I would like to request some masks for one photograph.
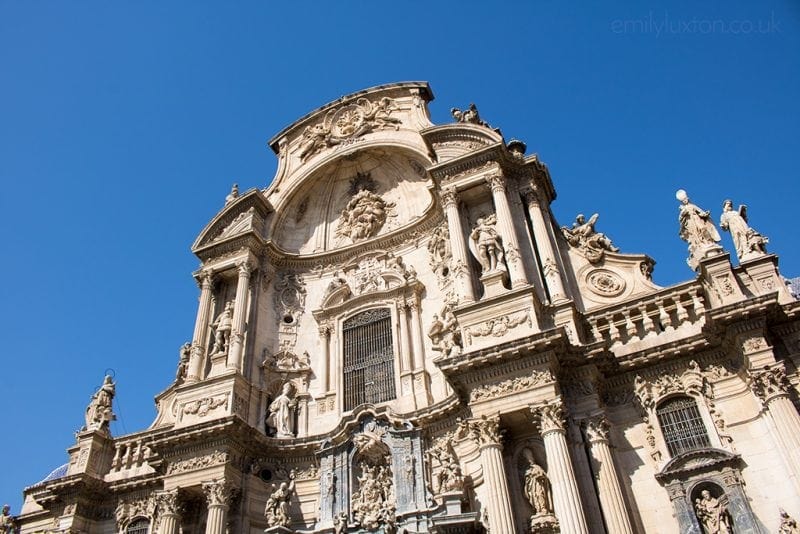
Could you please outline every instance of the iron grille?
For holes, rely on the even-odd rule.
[[[665,402],[658,407],[657,415],[669,452],[672,457],[687,451],[711,446],[709,440],[704,423],[694,400],[687,397],[680,397]]]
[[[394,355],[391,324],[391,313],[388,307],[366,311],[347,320],[343,323],[344,375],[344,409],[348,411],[363,403],[377,403],[396,398],[394,376]]]
[[[137,519],[131,522],[126,529],[126,534],[148,534],[149,528],[149,520],[143,518],[141,519]]]

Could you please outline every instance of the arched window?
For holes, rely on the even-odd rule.
[[[391,312],[387,307],[365,311],[348,319],[343,323],[343,340],[344,410],[351,410],[362,403],[378,403],[396,398],[393,363],[394,357],[391,322]]]
[[[148,534],[150,521],[145,518],[137,518],[130,522],[125,531],[126,534]]]
[[[669,453],[673,457],[684,452],[700,448],[710,447],[710,443],[706,429],[696,403],[692,398],[683,396],[666,400],[657,407],[657,416]]]

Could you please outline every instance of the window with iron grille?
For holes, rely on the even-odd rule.
[[[387,307],[363,312],[345,321],[343,325],[343,338],[344,409],[348,411],[363,403],[378,403],[395,398],[394,361],[391,321],[391,312]]]
[[[139,518],[132,521],[125,530],[126,534],[148,534],[149,530],[149,520],[145,518]]]
[[[679,397],[665,401],[657,407],[657,416],[669,453],[672,457],[687,451],[701,448],[710,447],[710,442],[707,434],[705,425],[700,414],[696,403],[691,397]]]

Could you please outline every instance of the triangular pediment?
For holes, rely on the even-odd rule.
[[[260,190],[253,189],[230,202],[215,216],[199,235],[192,246],[192,251],[196,254],[232,240],[250,234],[264,240],[265,220],[272,210]]]

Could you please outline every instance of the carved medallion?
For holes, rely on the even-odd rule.
[[[625,281],[618,275],[612,271],[605,269],[597,269],[589,272],[585,279],[587,285],[592,292],[603,297],[614,297],[620,295],[625,291],[626,285]]]

